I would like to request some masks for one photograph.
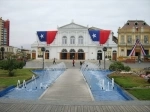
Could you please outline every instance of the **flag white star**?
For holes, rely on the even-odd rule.
[[[97,35],[93,33],[92,37],[95,38],[96,36]]]
[[[44,34],[41,34],[40,37],[43,38],[44,38]]]

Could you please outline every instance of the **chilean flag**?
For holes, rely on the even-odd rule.
[[[47,42],[47,44],[51,44],[54,40],[57,33],[57,31],[37,31],[37,35],[38,35],[40,41],[43,42]]]
[[[91,37],[92,41],[99,41],[99,44],[105,44],[109,37],[111,31],[109,30],[89,30],[89,33]]]

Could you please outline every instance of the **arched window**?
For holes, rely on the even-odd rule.
[[[126,25],[130,25],[128,21],[126,24]]]
[[[62,38],[62,44],[65,45],[67,44],[67,38],[68,37],[64,36]]]
[[[136,21],[135,23],[136,27],[138,24]]]
[[[32,52],[36,52],[36,50],[32,50]]]
[[[75,50],[73,49],[70,50],[71,53],[75,53]]]
[[[44,51],[47,52],[49,52],[49,50]]]
[[[75,38],[76,37],[72,36],[70,38],[70,44],[75,44]]]
[[[102,53],[102,51],[100,50],[96,51],[99,53]]]
[[[116,50],[113,50],[113,53],[116,53]]]
[[[146,25],[145,21],[143,24],[144,25]]]
[[[67,50],[66,49],[62,49],[63,54],[64,53],[67,53]]]
[[[81,36],[79,36],[78,40],[78,44],[83,44],[83,37]]]
[[[78,51],[79,53],[83,53],[84,52],[83,49],[79,49]]]

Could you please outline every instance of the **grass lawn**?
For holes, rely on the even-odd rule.
[[[149,83],[143,78],[136,75],[126,74],[116,74],[114,73],[108,76],[111,78],[114,78],[115,82],[119,85],[125,89],[130,93],[137,98],[141,100],[150,100],[150,88],[147,87],[150,87],[150,83]]]
[[[149,83],[144,79],[138,76],[134,75],[126,74],[116,75],[112,74],[114,75],[110,75],[110,77],[115,79],[115,82],[121,86],[121,87],[126,88],[141,87],[150,86],[150,83]]]
[[[20,69],[14,70],[15,76],[11,77],[8,76],[8,72],[5,70],[0,69],[0,90],[7,87],[11,85],[17,85],[17,81],[20,80],[22,82],[24,81],[22,80],[27,80],[31,78],[33,75],[33,74],[30,70],[32,69]]]
[[[132,94],[134,96],[140,100],[150,100],[150,89],[132,89],[127,91]]]

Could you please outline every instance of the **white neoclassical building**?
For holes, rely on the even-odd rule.
[[[88,30],[91,29],[99,29],[97,28],[91,27],[91,28],[77,24],[73,22],[71,22],[71,23],[57,28],[57,30],[58,30],[54,40],[50,45],[48,45],[45,43],[41,43],[38,38],[38,35],[37,37],[37,41],[32,44],[31,46],[32,50],[32,54],[31,55],[32,59],[42,59],[44,54],[44,58],[47,59],[55,59],[53,58],[67,60],[73,59],[78,60],[96,60],[100,59],[103,60],[104,58],[104,54],[103,47],[107,47],[107,51],[105,53],[105,58],[108,59],[116,59],[117,47],[116,43],[112,41],[113,33],[111,32],[109,37],[107,41],[104,45],[101,45],[97,42],[92,41]],[[43,47],[45,47],[46,51],[44,52],[41,51],[42,46]]]

